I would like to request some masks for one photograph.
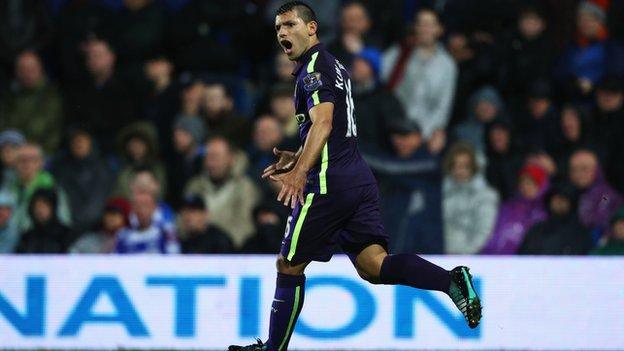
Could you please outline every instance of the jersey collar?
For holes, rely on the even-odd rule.
[[[297,61],[297,65],[292,73],[293,76],[298,76],[299,73],[303,67],[305,65],[310,61],[312,54],[321,50],[325,47],[322,43],[318,43],[311,47],[303,54],[301,56]]]

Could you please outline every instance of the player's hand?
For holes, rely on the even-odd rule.
[[[278,157],[278,161],[264,169],[262,176],[262,178],[266,178],[276,174],[288,172],[292,170],[297,161],[297,157],[295,152],[287,151],[283,151],[273,147],[273,153]]]
[[[293,168],[292,170],[286,173],[270,175],[270,180],[281,182],[282,186],[281,190],[277,197],[277,200],[287,206],[294,208],[298,200],[302,206],[304,203],[304,198],[303,191],[307,178],[307,172],[303,171],[298,168]]]

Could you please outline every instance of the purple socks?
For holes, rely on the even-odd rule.
[[[381,283],[386,284],[400,284],[426,290],[435,290],[448,293],[451,281],[449,272],[442,268],[414,254],[396,254],[394,255],[388,255],[384,260],[381,267],[380,276]]]
[[[300,275],[296,276],[277,273],[276,289],[271,310],[269,337],[267,344],[269,351],[276,350],[282,351],[287,350],[289,341],[295,326],[298,317],[303,306],[304,298],[305,275]]]

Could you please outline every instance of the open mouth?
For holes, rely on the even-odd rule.
[[[281,46],[282,46],[286,54],[290,56],[292,53],[292,51],[293,43],[286,39],[284,39],[280,41]]]

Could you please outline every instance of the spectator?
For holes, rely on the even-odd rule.
[[[459,142],[452,145],[447,154],[444,164],[444,168],[446,175],[444,179],[442,199],[445,241],[445,253],[452,254],[474,254],[479,252],[491,234],[497,214],[499,198],[498,194],[486,183],[482,173],[480,172],[474,147],[469,144]]]
[[[493,232],[481,252],[484,254],[504,254],[508,255],[517,253],[519,246],[522,242],[528,229],[537,223],[546,219],[547,217],[546,209],[544,205],[544,196],[548,189],[548,176],[545,170],[538,166],[529,164],[522,168],[519,173],[518,194],[510,200],[506,201],[501,205]]]
[[[204,97],[205,86],[202,81],[198,80],[192,80],[185,83],[180,95],[181,101],[180,111],[179,111],[175,119],[182,117],[201,117],[201,113],[202,101]]]
[[[578,217],[578,195],[575,189],[570,185],[565,183],[554,186],[545,199],[545,205],[548,209],[549,214],[549,218],[544,221],[538,223],[529,229],[519,249],[519,254],[528,255],[583,255],[588,253],[592,246],[592,242],[591,235],[588,229],[581,224]]]
[[[366,8],[361,2],[355,1],[351,1],[344,4],[341,11],[340,28],[339,37],[328,45],[328,50],[343,64],[347,67],[351,67],[354,57],[362,51],[366,47],[381,47],[380,42],[371,32],[372,23]]]
[[[610,232],[606,242],[604,245],[595,249],[591,253],[594,255],[624,255],[624,207],[620,207],[617,211],[613,216],[610,223]]]
[[[180,233],[183,238],[181,242],[182,253],[189,254],[206,254],[229,253],[233,251],[232,241],[222,230],[210,223],[208,211],[202,198],[198,195],[188,195],[184,200],[181,208],[180,217]]]
[[[270,115],[265,115],[258,117],[255,123],[253,137],[253,142],[248,152],[250,159],[250,169],[248,173],[253,180],[258,180],[260,179],[264,169],[275,161],[274,148],[281,146],[284,139],[284,133],[282,128],[277,119]],[[268,183],[263,182],[263,185]]]
[[[130,193],[130,184],[139,170],[148,170],[155,175],[161,187],[161,190],[164,194],[166,190],[166,172],[163,164],[158,157],[158,142],[155,128],[151,124],[144,122],[138,122],[128,126],[122,130],[119,137],[121,153],[123,156],[123,166],[118,175],[114,191],[117,196],[125,197],[129,197]]]
[[[17,175],[16,170],[17,152],[20,146],[25,144],[26,140],[20,132],[16,130],[6,130],[0,133],[0,191],[8,191],[13,183],[16,181]]]
[[[605,24],[606,16],[604,9],[595,3],[589,1],[585,1],[579,4],[577,15],[577,23],[578,37],[575,42],[570,44],[559,61],[557,73],[565,91],[570,97],[583,98],[590,96],[599,80],[606,75],[624,76],[624,49],[618,44],[609,40]]]
[[[282,85],[289,88],[291,96],[294,91],[294,80],[295,76],[292,74],[296,66],[296,62],[290,60],[283,50],[280,49],[275,53],[273,61],[273,70],[272,75],[259,81],[259,96],[257,99],[257,106],[255,110],[255,115],[259,115],[271,112],[270,104],[272,89],[269,87],[276,85]]]
[[[486,163],[483,159],[486,148],[485,144],[486,140],[486,132],[495,120],[500,120],[504,118],[504,102],[496,89],[490,86],[485,86],[473,93],[468,102],[467,120],[456,126],[454,133],[454,139],[460,141],[468,142],[475,148],[478,153],[480,164]]]
[[[558,115],[555,107],[552,101],[552,89],[549,82],[542,80],[537,80],[531,84],[529,88],[526,112],[523,112],[515,122],[518,128],[518,135],[522,136],[519,140],[524,147],[540,148],[552,153],[558,143]]]
[[[234,101],[224,85],[220,83],[211,83],[206,85],[204,92],[203,108],[204,118],[210,134],[213,136],[217,135],[225,137],[232,143],[240,148],[245,147],[249,141],[250,129],[248,121],[234,111]]]
[[[81,236],[71,247],[69,251],[73,254],[108,254],[113,252],[115,248],[118,235],[121,230],[129,225],[130,204],[126,199],[120,198],[112,198],[106,201],[99,229],[93,232],[87,233]]]
[[[569,178],[572,184],[580,191],[579,206],[579,216],[582,224],[592,230],[594,239],[598,239],[608,227],[612,215],[624,201],[621,195],[609,185],[605,178],[597,157],[595,153],[586,149],[582,149],[573,153],[569,160]]]
[[[516,30],[512,37],[504,45],[502,54],[499,79],[501,88],[507,97],[513,101],[525,101],[526,95],[529,91],[530,83],[544,77],[550,77],[555,59],[553,52],[554,43],[547,32],[548,24],[544,14],[538,6],[528,6],[522,9],[518,17]]]
[[[384,151],[389,152],[391,148],[387,139],[386,126],[388,119],[405,119],[405,112],[401,103],[394,94],[381,87],[379,83],[379,74],[381,58],[377,50],[365,49],[355,56],[351,70],[351,74],[354,86],[353,93],[354,105],[357,106],[357,123],[358,141],[361,143],[367,143],[374,147]]]
[[[172,63],[164,57],[159,56],[146,62],[143,66],[144,74],[149,86],[147,93],[144,99],[141,114],[146,121],[150,122],[155,126],[158,133],[158,139],[163,141],[167,140],[170,135],[170,128],[179,106],[178,99],[178,89],[173,83],[174,75]],[[171,146],[167,143],[163,148]]]
[[[19,239],[19,233],[17,229],[14,213],[16,202],[13,196],[9,193],[5,191],[0,191],[0,254],[5,254],[14,252],[14,251]]]
[[[596,132],[596,137],[602,147],[606,151],[604,157],[606,174],[607,178],[620,192],[624,192],[624,155],[624,120],[624,87],[621,81],[611,77],[607,77],[598,84],[596,94],[596,103],[597,109],[595,114]]]
[[[246,239],[253,234],[253,220],[251,216],[252,211],[259,201],[259,192],[255,184],[246,176],[233,173],[234,163],[234,156],[232,148],[228,141],[222,137],[214,137],[207,141],[203,173],[190,180],[186,187],[185,193],[200,194],[204,199],[207,206],[210,210],[210,215],[214,224],[225,230],[237,249],[241,247]]]
[[[161,185],[153,172],[148,169],[139,169],[136,173],[130,184],[130,194],[141,193],[147,193],[151,196],[157,199],[157,207],[153,214],[153,222],[158,225],[163,224],[170,227],[175,227],[175,213],[171,207],[165,202],[161,198],[163,190]],[[137,226],[136,217],[130,217],[131,226]]]
[[[431,10],[425,9],[419,11],[416,15],[415,29],[417,45],[393,46],[384,55],[382,63],[382,77],[387,83],[390,89],[394,91],[406,110],[407,117],[416,122],[421,126],[424,138],[429,139],[434,131],[445,129],[449,121],[457,74],[457,69],[455,63],[438,40],[443,35],[443,30],[436,13]]]
[[[290,149],[298,149],[300,144],[299,135],[299,129],[297,121],[293,117],[295,114],[295,110],[293,102],[294,87],[290,84],[276,84],[271,88],[270,109],[270,114],[276,117],[280,123],[284,131],[286,139],[283,143]]]
[[[570,156],[577,150],[583,148],[597,148],[597,144],[594,138],[594,126],[591,120],[588,118],[586,110],[580,106],[572,104],[567,104],[562,107],[560,115],[560,137],[561,142],[556,147],[553,153],[556,162],[559,175],[564,175],[568,174],[568,164]]]
[[[50,171],[59,186],[66,190],[71,210],[71,216],[73,220],[73,229],[79,233],[92,229],[101,216],[105,201],[111,191],[114,180],[112,171],[94,148],[91,134],[85,129],[76,128],[69,133],[67,149],[51,162]]]
[[[157,198],[154,193],[147,191],[134,191],[132,195],[130,219],[130,225],[119,232],[114,253],[127,254],[155,253],[166,254],[175,254],[180,252],[180,248],[178,243],[177,238],[173,225],[163,222],[155,220],[155,215],[158,208]]]
[[[197,117],[187,117],[183,116],[178,118],[174,124],[172,136],[174,151],[168,167],[174,172],[168,172],[168,180],[169,188],[167,199],[177,209],[181,203],[184,187],[189,180],[200,172],[202,167],[202,153],[201,146],[205,137],[205,127],[203,121]]]
[[[95,139],[105,154],[112,153],[114,146],[114,135],[125,126],[136,118],[133,96],[126,87],[117,77],[115,73],[115,67],[116,55],[106,41],[92,40],[85,45],[86,67],[91,77],[87,80],[69,88],[65,101],[65,106],[69,119],[69,125],[80,123],[91,130]]]
[[[30,200],[28,208],[28,213],[33,224],[32,229],[22,233],[16,252],[30,254],[41,254],[45,253],[54,254],[59,254],[66,253],[75,238],[74,234],[70,228],[60,222],[57,216],[58,197],[54,189],[39,188],[33,194]]]
[[[387,154],[362,148],[363,155],[377,176],[380,182],[381,198],[380,204],[387,230],[390,236],[390,251],[398,253],[415,253],[442,254],[444,245],[443,240],[441,186],[441,177],[439,173],[439,159],[437,155],[430,153],[424,141],[418,125],[410,119],[391,121],[388,126],[394,154]]]
[[[503,201],[510,199],[516,191],[517,177],[519,171],[523,163],[523,157],[522,153],[514,141],[510,124],[506,121],[502,120],[498,120],[493,122],[486,133],[487,143],[487,159],[486,176],[487,182],[495,188]]]
[[[17,200],[15,215],[19,232],[24,232],[32,228],[32,223],[29,214],[29,206],[32,196],[35,192],[39,188],[56,190],[56,196],[58,200],[54,207],[57,211],[56,216],[64,225],[70,225],[71,221],[70,210],[67,197],[62,189],[59,189],[52,175],[43,169],[44,160],[42,151],[39,145],[30,143],[20,146],[18,150],[16,163],[17,177],[11,186],[10,190]]]
[[[11,87],[0,101],[0,121],[0,130],[8,128],[15,128],[23,132],[27,138],[41,144],[46,153],[54,153],[60,144],[62,131],[61,126],[63,121],[62,102],[60,94],[56,86],[48,81],[40,58],[34,51],[24,51],[18,55],[15,61],[15,80]]]
[[[242,250],[243,253],[266,254],[275,254],[279,252],[284,234],[284,230],[285,224],[280,215],[281,209],[276,205],[272,205],[275,203],[271,197],[270,202],[264,203],[254,209],[253,215],[256,230],[254,235],[247,240]]]

